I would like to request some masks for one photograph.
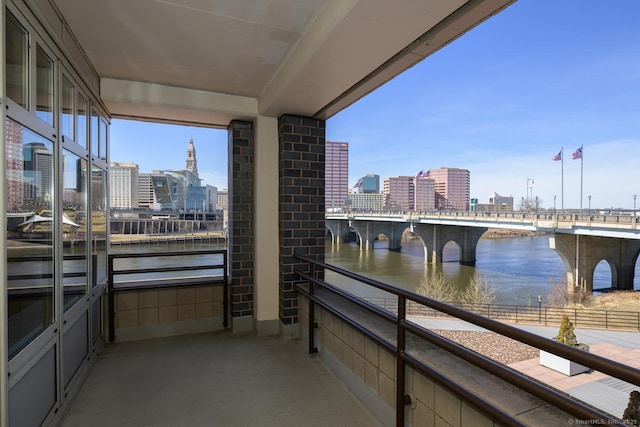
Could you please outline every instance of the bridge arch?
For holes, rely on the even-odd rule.
[[[457,241],[453,240],[448,240],[443,246],[443,262],[450,261],[460,261],[462,258],[462,247]],[[446,252],[450,252],[455,250],[456,251],[457,251],[455,258],[456,259],[449,260],[445,259],[446,257]]]
[[[485,227],[451,226],[446,225],[426,224],[413,224],[411,228],[414,234],[418,235],[422,240],[424,244],[426,255],[425,260],[427,263],[438,264],[442,263],[443,259],[442,257],[445,245],[450,241],[455,242],[460,248],[460,264],[475,266],[477,244],[482,235],[489,229]]]
[[[401,250],[401,240],[404,230],[408,229],[408,224],[404,222],[384,222],[351,220],[349,222],[350,226],[357,234],[360,244],[361,250],[373,250],[375,238],[379,235],[385,235],[389,241],[389,250]]]
[[[618,267],[615,262],[611,257],[605,257],[598,261],[594,267],[591,275],[593,284],[592,287],[595,286],[595,279],[597,271],[608,268],[610,275],[610,279],[607,288],[616,289],[617,287],[618,278],[617,275]],[[598,290],[597,288],[593,290]]]
[[[596,267],[602,260],[606,260],[612,271],[612,281],[611,288],[618,290],[633,290],[633,283],[635,267],[640,251],[640,240],[635,240],[594,236],[563,234],[556,234],[550,238],[550,247],[559,254],[567,270],[567,282],[568,290],[572,291],[577,287],[583,292],[589,293],[593,292],[593,277]]]
[[[331,236],[332,243],[339,244],[339,243],[348,242],[350,239],[350,230],[347,221],[326,219],[325,222],[325,227],[329,232]]]

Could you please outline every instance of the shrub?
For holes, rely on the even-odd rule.
[[[625,410],[622,418],[626,421],[626,424],[633,425],[638,425],[640,422],[640,392],[635,390],[630,393],[629,400],[627,407]]]
[[[564,344],[579,348],[584,350],[588,350],[588,346],[585,344],[578,343],[576,336],[574,332],[575,327],[566,314],[561,317],[562,318],[558,334],[555,338],[556,341]]]

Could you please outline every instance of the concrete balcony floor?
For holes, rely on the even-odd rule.
[[[379,426],[380,424],[320,362],[317,358],[308,355],[300,342],[276,337],[261,337],[223,333],[193,335],[109,345],[104,349],[62,424],[63,427],[88,426],[288,426]]]

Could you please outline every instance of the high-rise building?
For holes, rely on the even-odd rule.
[[[218,190],[216,186],[206,185],[206,191],[205,206],[206,204],[205,211],[208,212],[216,212],[217,208],[218,194]]]
[[[5,130],[5,155],[6,159],[5,163],[6,195],[6,205],[9,212],[17,211],[23,208],[24,200],[23,186],[24,160],[24,155],[22,147],[23,139],[23,128],[19,123],[7,118]]]
[[[154,197],[153,199],[153,184],[151,174],[147,173],[140,173],[138,177],[138,204],[139,208],[147,209],[151,209],[153,206]]]
[[[217,193],[217,209],[224,210],[228,210],[228,191],[229,190],[226,189],[222,190],[218,190]]]
[[[223,218],[223,230],[228,230],[228,189],[224,189],[222,190],[218,190],[217,195],[217,211],[222,210]]]
[[[50,144],[41,142],[31,142],[24,144],[23,148],[24,170],[23,177],[25,183],[24,190],[24,199],[33,201],[42,199],[43,200],[50,201],[53,194],[53,167],[54,167],[52,146]]]
[[[326,141],[325,148],[325,208],[329,211],[341,210],[347,208],[347,202],[349,189],[348,180],[348,142],[336,142]]]
[[[428,178],[416,175],[413,180],[414,192],[414,199],[413,210],[418,211],[428,211],[435,210],[436,204],[435,182],[432,178]]]
[[[358,193],[371,194],[380,193],[380,179],[379,175],[373,174],[367,174],[359,179],[354,188]]]
[[[111,162],[109,178],[110,184],[110,206],[114,209],[122,209],[131,210],[139,207],[138,199],[139,191],[139,165],[132,163],[125,163]]]
[[[470,198],[470,174],[469,170],[458,168],[444,168],[431,169],[427,171],[425,175],[435,181],[436,203],[436,209],[441,210],[445,210],[468,211]]]
[[[413,210],[414,198],[414,176],[401,176],[399,177],[390,177],[384,179],[383,188],[383,193],[385,197],[385,208],[392,210]]]
[[[189,146],[188,146],[186,154],[186,164],[185,169],[189,171],[194,174],[197,179],[199,177],[197,165],[196,152],[192,137],[189,142]]]

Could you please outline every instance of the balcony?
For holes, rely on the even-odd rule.
[[[606,341],[601,351],[586,353],[539,337],[552,334],[544,328],[530,333],[463,310],[373,281],[344,270],[300,256],[306,271],[297,271],[303,281],[298,287],[300,306],[299,340],[232,333],[228,330],[112,344],[104,350],[67,415],[62,426],[107,425],[336,425],[362,426],[383,425],[571,425],[581,419],[593,423],[620,424],[621,408],[625,407],[628,390],[621,391],[619,385],[635,389],[639,385],[640,340],[635,332],[592,333],[593,339]],[[446,328],[446,324],[462,329],[493,331],[499,335],[579,361],[594,370],[577,378],[562,376],[528,361],[505,366],[431,331]],[[321,280],[325,268],[392,293],[398,302],[397,308],[386,310],[354,297]],[[447,319],[406,318],[407,301],[447,314]],[[617,356],[612,346],[606,345],[607,337],[633,344]],[[131,285],[120,283],[119,288],[134,293]]]

